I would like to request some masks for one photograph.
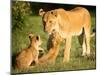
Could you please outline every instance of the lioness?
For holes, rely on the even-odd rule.
[[[29,68],[34,66],[31,66],[31,64],[34,60],[37,65],[38,63],[39,50],[43,50],[42,51],[44,50],[40,47],[39,47],[41,44],[40,36],[32,35],[34,34],[29,34],[30,42],[30,44],[28,48],[22,50],[18,56],[16,58],[16,67],[21,69],[24,68]]]
[[[66,43],[64,53],[64,57],[63,62],[68,62],[70,58],[70,50],[71,46],[72,36],[76,36],[75,35],[79,36],[79,37],[79,41],[80,39],[82,40],[82,47],[83,51],[82,52],[82,56],[90,56],[90,36],[91,22],[91,18],[90,14],[88,10],[82,7],[77,7],[71,10],[67,11],[61,8],[49,11],[46,12],[42,9],[39,10],[39,15],[42,16],[44,28],[44,31],[48,32],[50,34],[54,31],[58,32],[61,37],[66,40]],[[82,36],[82,38],[81,38],[80,37]]]

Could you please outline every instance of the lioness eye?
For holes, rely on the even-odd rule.
[[[49,21],[49,23],[52,23],[52,21]]]

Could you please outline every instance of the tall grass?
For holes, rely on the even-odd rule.
[[[92,53],[91,51],[92,55],[91,58],[80,57],[80,55],[82,51],[82,49],[80,45],[79,44],[77,37],[73,37],[71,51],[71,59],[69,63],[64,64],[62,63],[63,57],[64,45],[61,45],[59,54],[55,63],[56,64],[52,64],[38,65],[34,66],[34,68],[30,69],[19,70],[17,69],[12,68],[12,73],[19,73],[34,72],[45,72],[58,71],[62,71],[77,70],[93,69],[97,68],[96,67],[96,61],[95,57],[96,45],[96,39],[95,37],[91,38],[91,49]],[[22,50],[20,49],[22,49],[28,46],[29,42],[28,34],[29,32],[33,32],[35,34],[41,35],[40,36],[43,42],[42,46],[45,50],[47,52],[46,48],[47,44],[48,36],[43,30],[43,27],[41,17],[37,16],[29,16],[25,22],[25,26],[24,26],[23,30],[19,30],[17,29],[13,31],[12,29],[12,45],[11,52],[12,50],[12,55],[16,54]],[[95,18],[96,17],[92,16],[92,28],[91,28],[92,30],[95,26]]]

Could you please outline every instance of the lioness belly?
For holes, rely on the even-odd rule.
[[[64,32],[60,30],[59,30],[58,34],[59,33],[62,38],[65,38],[70,35],[71,36],[75,36],[76,35],[77,36],[81,34],[82,34],[83,28],[82,26],[81,28],[77,29],[70,29],[65,31],[67,32]]]
[[[79,31],[75,31],[71,32],[72,37],[73,36],[82,34],[82,27]]]

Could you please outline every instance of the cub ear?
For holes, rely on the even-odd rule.
[[[32,33],[29,33],[29,37],[30,39],[34,36],[33,35]]]
[[[58,11],[54,10],[50,12],[52,13],[51,14],[55,16],[55,17],[59,16],[57,14],[57,12]]]
[[[39,15],[42,16],[45,14],[45,11],[42,9],[39,10]]]

